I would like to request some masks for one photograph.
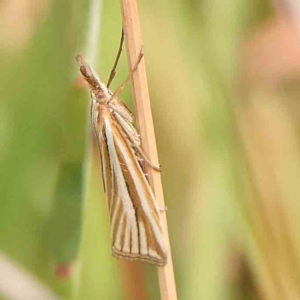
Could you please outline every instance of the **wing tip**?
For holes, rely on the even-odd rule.
[[[152,264],[154,264],[161,267],[165,266],[167,263],[167,256],[165,256],[155,257],[148,254],[148,255],[137,254],[127,253],[118,250],[114,247],[112,247],[112,256],[119,259],[124,259],[132,261],[139,261],[146,262]]]

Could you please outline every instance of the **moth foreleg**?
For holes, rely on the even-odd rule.
[[[128,138],[128,143],[130,143],[130,146],[136,150],[141,157],[138,157],[138,160],[143,160],[153,169],[157,171],[161,172],[161,165],[158,166],[154,164],[148,159],[146,155],[141,148],[137,143],[133,136],[125,126],[120,122],[117,123],[121,126],[122,130],[123,128],[122,132],[126,133],[124,134],[123,134],[125,138]]]
[[[161,165],[158,166],[154,164],[148,159],[146,155],[140,147],[141,146],[138,146],[133,140],[133,146],[137,151],[144,161],[153,169],[157,171],[161,172]]]

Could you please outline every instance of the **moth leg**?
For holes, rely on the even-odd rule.
[[[146,155],[141,148],[137,143],[133,136],[132,135],[124,125],[120,122],[118,122],[119,126],[123,129],[121,132],[125,132],[124,137],[129,139],[130,142],[132,147],[134,147],[140,155],[145,162],[153,169],[157,171],[161,172],[161,165],[157,166],[150,161],[147,157]]]
[[[111,102],[114,99],[121,93],[128,81],[129,81],[131,77],[137,69],[139,65],[139,64],[144,56],[143,47],[142,47],[137,61],[134,67],[131,71],[127,77],[123,82],[117,89],[113,94],[107,103]]]
[[[120,56],[122,52],[123,45],[124,39],[124,31],[122,26],[122,30],[120,43],[118,51],[117,56],[112,69],[108,80],[107,87],[108,89],[110,85],[116,74],[116,70],[119,60]]]
[[[167,206],[163,206],[165,207],[159,207],[159,211],[162,212],[166,212],[168,210]]]
[[[100,140],[100,133],[98,129],[96,124],[97,122],[97,115],[95,110],[96,104],[96,100],[95,96],[91,91],[91,117],[94,134],[99,151],[101,163],[102,182],[103,184],[104,191],[106,194],[106,184],[104,178],[104,174],[102,153],[101,149]]]
[[[163,207],[158,205],[157,201],[155,204],[156,209],[160,212],[162,213],[167,211],[168,210],[167,206],[163,206]]]
[[[157,171],[161,172],[161,165],[158,166],[154,164],[148,159],[146,155],[140,147],[140,146],[137,145],[134,140],[130,141],[132,142],[134,147],[142,157],[149,166],[153,169]]]

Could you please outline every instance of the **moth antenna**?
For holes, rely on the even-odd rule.
[[[109,79],[107,85],[107,87],[108,89],[110,85],[115,76],[116,72],[116,70],[119,60],[122,50],[124,39],[124,31],[122,26],[122,29],[120,43],[116,59],[110,74]]]

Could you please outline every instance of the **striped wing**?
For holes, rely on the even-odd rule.
[[[124,135],[121,128],[111,114],[107,114],[103,118],[99,127],[101,132],[98,136],[101,153],[102,169],[109,206],[110,213],[111,227],[112,251],[114,256],[134,260],[141,260],[160,265],[166,265],[166,253],[161,225],[159,215],[159,210],[152,191],[129,141]]]

